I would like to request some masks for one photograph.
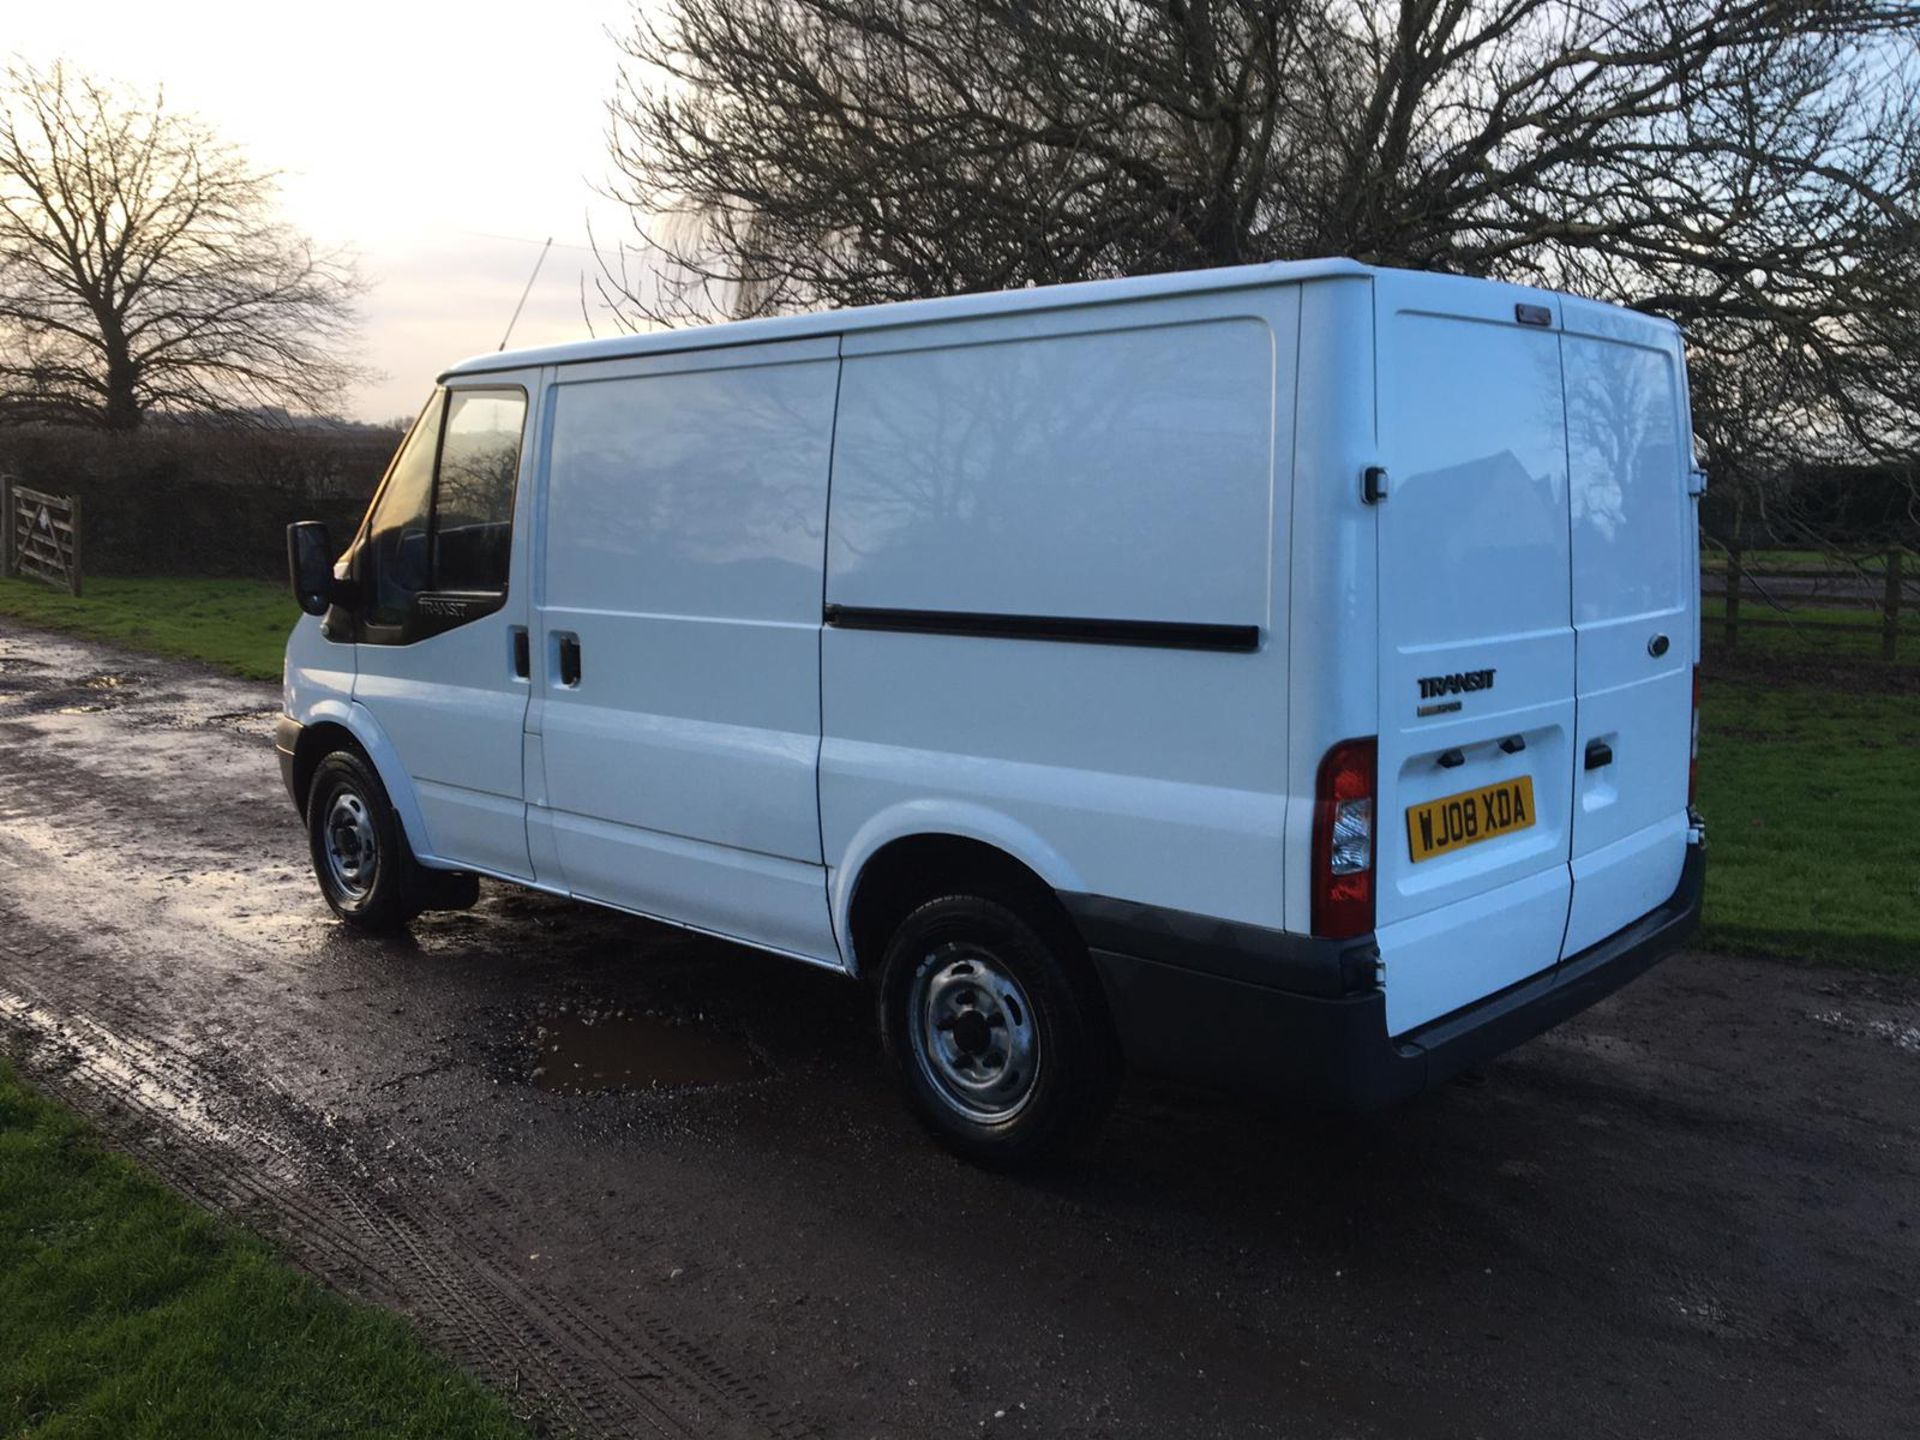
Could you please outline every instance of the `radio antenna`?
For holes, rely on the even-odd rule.
[[[534,284],[545,258],[554,240],[549,236],[544,243],[520,298],[514,310],[496,353],[505,350],[508,340]]]

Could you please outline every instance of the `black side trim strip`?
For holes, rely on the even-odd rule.
[[[849,606],[828,603],[824,612],[825,623],[837,628],[1235,652],[1254,652],[1260,647],[1259,626],[1160,621],[1144,621]]]

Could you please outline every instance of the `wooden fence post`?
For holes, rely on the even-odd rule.
[[[13,559],[14,509],[11,477],[0,474],[0,578],[10,577],[13,572]]]
[[[1895,660],[1899,630],[1899,617],[1902,595],[1901,572],[1902,549],[1897,545],[1889,548],[1886,557],[1885,589],[1883,607],[1883,629],[1881,651],[1882,659],[1889,662]]]
[[[81,566],[83,503],[80,497],[76,496],[71,499],[69,508],[70,526],[70,559],[69,582],[70,595],[77,598],[81,595],[82,581],[82,570]]]
[[[1736,538],[1727,547],[1725,594],[1724,601],[1724,637],[1727,648],[1731,650],[1737,646],[1742,568],[1742,550]]]

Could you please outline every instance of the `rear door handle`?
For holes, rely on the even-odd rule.
[[[1614,757],[1610,745],[1600,740],[1593,740],[1587,745],[1585,753],[1585,769],[1590,770],[1601,768],[1612,763]]]

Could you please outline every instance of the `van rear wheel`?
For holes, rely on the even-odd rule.
[[[315,873],[327,903],[341,919],[370,932],[398,930],[418,915],[429,898],[423,878],[379,777],[362,757],[347,749],[325,755],[315,769],[309,792],[307,815],[311,855]]]
[[[995,1168],[1010,1168],[1063,1153],[1088,1136],[1107,1113],[1119,1081],[1117,1055],[1100,993],[1083,951],[1062,926],[1039,923],[1003,901],[976,895],[950,895],[921,904],[900,923],[887,947],[882,970],[880,1014],[883,1039],[913,1112],[941,1142],[966,1159]]]

